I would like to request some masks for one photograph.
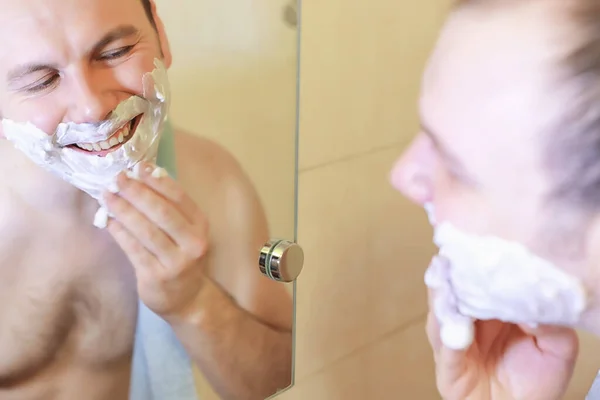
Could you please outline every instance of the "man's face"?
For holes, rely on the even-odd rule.
[[[433,203],[437,221],[449,221],[467,233],[492,235],[525,244],[535,251],[539,244],[537,238],[552,218],[545,203],[552,184],[542,165],[542,147],[549,134],[545,129],[556,121],[560,108],[560,97],[551,90],[555,78],[552,63],[560,58],[554,35],[562,24],[553,20],[554,11],[542,2],[526,2],[523,6],[515,5],[483,11],[466,9],[456,12],[449,20],[443,31],[425,74],[420,102],[422,129],[392,170],[392,182],[403,194],[418,204]]]
[[[158,36],[148,20],[140,0],[26,0],[20,1],[0,0],[0,113],[0,117],[18,122],[30,122],[46,133],[53,134],[60,122],[93,123],[105,120],[119,103],[134,95],[143,96],[142,76],[154,69],[154,58],[162,58]]]

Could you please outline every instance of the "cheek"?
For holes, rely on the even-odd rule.
[[[525,213],[519,209],[517,195],[511,198],[508,206],[505,198],[493,193],[487,193],[481,190],[468,188],[456,183],[442,182],[438,184],[434,204],[437,223],[445,221],[449,222],[459,229],[472,234],[496,236],[506,240],[515,241],[525,244],[531,240],[533,226],[533,221],[537,221],[536,215],[530,214],[524,218]]]
[[[53,100],[51,96],[39,97],[41,98],[29,99],[24,101],[9,103],[4,110],[2,117],[17,122],[30,122],[39,129],[49,134],[53,134],[57,126],[62,120],[64,114],[64,110],[61,104]],[[42,112],[39,110],[45,110]]]
[[[446,172],[444,168],[440,166],[436,171],[435,177],[433,181],[434,193],[434,204],[436,219],[438,223],[448,221],[461,230],[475,234],[481,234],[490,233],[495,213],[493,204],[490,203],[484,193]]]
[[[112,69],[113,78],[121,87],[121,91],[129,94],[133,94],[139,96],[143,96],[144,89],[143,84],[143,76],[147,73],[152,72],[155,68],[154,63],[155,57],[148,53],[143,54],[137,54],[133,56],[128,61],[117,67]]]

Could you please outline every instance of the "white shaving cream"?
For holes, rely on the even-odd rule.
[[[426,203],[424,206],[429,222],[432,226],[435,226],[436,222],[435,217],[434,208],[433,204],[429,203]]]
[[[488,320],[495,319],[507,322],[532,325],[543,324],[569,326],[576,326],[587,304],[586,292],[581,282],[547,261],[533,254],[520,243],[510,242],[496,237],[471,235],[460,231],[449,223],[445,222],[435,226],[434,241],[440,251],[428,269],[425,278],[426,284],[435,290],[434,311],[442,327],[442,339],[447,346],[453,348],[467,348],[473,340],[473,319]]]
[[[168,113],[170,102],[170,92],[166,67],[160,60],[155,59],[155,70],[143,76],[143,97],[133,96],[118,105],[111,114],[110,119],[99,124],[91,124],[61,123],[53,134],[47,134],[29,122],[16,122],[6,119],[1,120],[5,137],[37,165],[60,177],[74,186],[84,191],[97,200],[102,207],[102,194],[113,186],[117,175],[123,171],[131,169],[142,161],[155,162],[161,135]],[[134,133],[133,137],[116,150],[103,157],[88,154],[66,146],[78,143],[97,143],[105,140],[138,115],[143,115]],[[101,227],[108,214],[101,209],[96,216],[95,225]]]
[[[474,320],[471,318],[460,313],[458,309],[458,301],[452,289],[449,273],[449,261],[435,256],[425,274],[425,281],[427,286],[435,290],[435,296],[431,306],[436,317],[440,325],[440,337],[444,345],[449,348],[458,350],[468,348],[471,344],[474,338]]]

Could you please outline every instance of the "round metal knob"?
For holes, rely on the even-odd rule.
[[[269,278],[281,282],[291,282],[297,279],[303,268],[304,256],[302,248],[294,242],[283,240],[271,240],[263,246],[260,253],[259,262],[260,271]]]

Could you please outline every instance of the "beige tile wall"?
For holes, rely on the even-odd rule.
[[[422,281],[424,269],[433,251],[431,232],[423,212],[410,204],[391,188],[387,179],[390,168],[418,127],[416,104],[421,72],[443,16],[443,4],[437,0],[422,0],[417,2],[340,0],[321,2],[305,0],[302,10],[301,87],[299,213],[299,240],[306,253],[305,268],[298,282],[296,386],[276,398],[283,400],[435,399],[432,362],[423,329],[426,306]]]

